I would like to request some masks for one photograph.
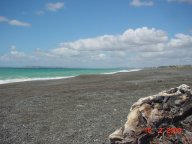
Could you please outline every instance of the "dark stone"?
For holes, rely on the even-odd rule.
[[[157,103],[162,103],[164,99],[164,96],[157,96],[159,97],[155,97],[152,101],[152,102]]]

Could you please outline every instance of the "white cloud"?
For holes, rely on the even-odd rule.
[[[107,58],[106,54],[102,53],[98,53],[100,54],[93,55],[92,54],[91,59],[96,60],[103,60]]]
[[[37,60],[45,65],[48,64],[67,66],[88,67],[112,67],[119,66],[117,67],[132,66],[152,66],[174,64],[192,64],[192,35],[188,35],[180,33],[171,38],[170,39],[165,31],[153,28],[142,27],[142,28],[133,29],[129,29],[122,33],[117,35],[105,35],[96,37],[61,43],[59,47],[51,49],[46,50],[37,49],[35,52],[28,54],[17,50],[15,46],[11,46],[10,53],[0,56],[1,63],[7,60],[14,62],[21,60],[25,60],[25,62],[33,60]]]
[[[29,57],[23,52],[18,51],[15,45],[12,45],[11,47],[10,56],[15,59],[21,59]]]
[[[159,63],[160,63],[168,65],[169,64],[192,64],[192,35],[187,35],[179,33],[180,34],[177,34],[167,42],[164,45],[164,50],[157,52],[148,52],[140,53],[139,56],[142,62],[143,61],[152,60],[157,61],[158,59]]]
[[[155,28],[150,29],[146,27],[142,27],[134,30],[133,29],[129,29],[120,35],[106,35],[93,38],[84,39],[76,40],[78,41],[68,42],[62,43],[60,44],[62,48],[67,48],[75,50],[84,51],[91,51],[102,50],[106,51],[119,50],[124,50],[143,51],[158,51],[162,49],[162,43],[167,42],[168,38],[165,31],[159,30],[153,29]],[[155,46],[158,45],[157,47]]]
[[[184,3],[188,3],[192,4],[192,0],[168,0],[168,2],[177,2]]]
[[[153,6],[155,1],[153,0],[131,0],[130,5],[137,7],[148,6]],[[169,2],[174,2],[183,3],[187,3],[192,4],[192,0],[166,0]]]
[[[146,6],[153,6],[154,2],[153,4],[153,0],[132,0],[130,3],[130,5],[137,7]]]
[[[2,16],[0,16],[0,22],[5,22],[9,24],[9,25],[18,26],[25,27],[29,27],[32,25],[30,23],[24,22],[14,19],[12,20]]]
[[[18,51],[15,45],[12,45],[10,49],[10,53],[4,55],[0,57],[0,60],[6,61],[19,60],[24,59],[22,60],[27,59],[29,58],[32,57],[27,55],[23,52]]]
[[[185,49],[192,49],[192,36],[191,35],[187,35],[179,33],[180,34],[176,34],[175,37],[170,40],[168,44],[168,47],[172,48]]]
[[[54,3],[47,3],[46,5],[46,9],[50,11],[56,11],[62,9],[64,7],[64,3],[62,2],[58,2]]]
[[[16,51],[16,46],[14,45],[11,46],[11,51]]]
[[[49,11],[55,12],[63,8],[64,7],[64,3],[62,2],[57,2],[53,3],[49,3],[45,4],[45,6],[43,10],[41,10],[35,11],[35,14],[39,16],[41,16],[45,14],[46,10]]]
[[[32,25],[29,23],[24,22],[17,20],[10,20],[9,23],[10,25],[19,26],[26,27],[30,27]]]
[[[79,51],[67,48],[56,48],[51,50],[50,49],[50,53],[53,55],[61,57],[67,57],[70,56],[68,57],[73,56],[79,55]]]

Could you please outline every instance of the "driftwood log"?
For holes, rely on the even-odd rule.
[[[169,90],[161,92],[156,95],[150,96],[143,98],[139,99],[136,103],[133,104],[127,117],[127,121],[124,126],[109,135],[110,144],[155,144],[159,143],[166,144],[177,144],[181,143],[192,144],[192,91],[190,87],[184,84],[183,84],[175,88],[172,88]]]

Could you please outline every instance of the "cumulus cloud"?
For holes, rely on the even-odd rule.
[[[146,6],[153,6],[153,4],[154,4],[152,0],[132,0],[130,3],[130,5],[137,7]]]
[[[191,52],[192,46],[192,35],[187,35],[179,33],[180,34],[177,34],[167,42],[164,45],[164,50],[157,52],[147,52],[141,53],[137,56],[139,56],[141,60],[145,61],[149,60],[153,60],[155,61],[159,60],[159,63],[166,64],[166,65],[171,64],[192,64],[192,50]]]
[[[67,42],[62,43],[56,48],[46,50],[37,49],[35,52],[28,54],[17,50],[15,46],[12,46],[10,52],[1,56],[0,57],[1,62],[6,59],[10,60],[15,61],[22,59],[28,60],[33,60],[46,61],[46,63],[52,63],[66,66],[91,67],[95,66],[100,67],[131,66],[153,66],[171,64],[191,64],[192,60],[192,35],[188,35],[180,33],[177,34],[173,37],[169,38],[165,31],[153,28],[142,27],[142,28],[133,29],[129,29],[120,34],[114,35],[104,35],[96,37]]]
[[[156,28],[149,29],[146,27],[142,27],[144,28],[140,28],[133,30],[134,29],[129,29],[120,35],[106,35],[93,38],[83,39],[77,40],[77,41],[61,43],[60,46],[64,48],[67,48],[75,50],[83,51],[87,51],[87,50],[91,51],[100,50],[108,51],[117,50],[125,50],[127,49],[137,51],[158,51],[162,49],[161,44],[161,43],[166,42],[168,38],[165,31],[159,30],[154,29]],[[154,45],[159,45],[158,47],[154,47]]]
[[[23,52],[18,51],[15,45],[12,45],[10,49],[10,52],[9,53],[2,56],[0,58],[1,61],[10,61],[15,60],[28,59],[30,57],[32,57],[27,55]]]
[[[68,56],[74,56],[79,55],[79,51],[73,49],[67,48],[62,48],[64,47],[60,48],[56,48],[49,51],[52,55],[63,57],[63,56],[67,57]]]
[[[168,2],[177,2],[184,3],[188,3],[192,4],[192,0],[168,0]]]
[[[14,19],[9,19],[3,16],[0,16],[0,22],[4,22],[10,24],[8,25],[18,26],[25,27],[29,27],[32,25],[30,23],[24,22]]]
[[[64,7],[64,3],[62,2],[58,2],[54,3],[47,3],[46,5],[46,9],[50,11],[56,11],[62,9]]]
[[[186,49],[191,49],[192,47],[192,36],[191,35],[187,35],[179,33],[180,34],[176,34],[174,38],[171,39],[167,45],[167,46],[171,48]]]

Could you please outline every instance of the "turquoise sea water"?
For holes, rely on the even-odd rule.
[[[116,69],[92,69],[74,68],[0,68],[0,84],[10,83],[15,82],[29,81],[36,80],[44,80],[55,79],[68,78],[84,74],[113,74],[118,72],[122,72],[137,71],[138,69]]]

